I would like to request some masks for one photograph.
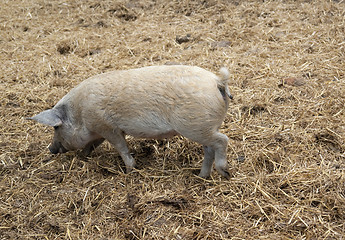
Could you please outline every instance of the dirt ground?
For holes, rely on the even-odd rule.
[[[3,0],[0,4],[0,107],[1,111],[0,142],[0,239],[345,239],[345,7],[345,1],[302,1],[172,0],[99,1],[95,0]],[[125,174],[123,161],[109,143],[104,143],[89,158],[83,158],[76,152],[52,156],[47,149],[54,130],[24,119],[51,107],[74,86],[92,75],[117,69],[126,69],[144,66],[177,63],[200,66],[216,73],[224,65],[231,71],[230,91],[234,96],[221,131],[229,137],[228,160],[234,177],[227,181],[214,170],[210,179],[204,180],[197,176],[203,157],[202,146],[181,137],[160,141],[128,138],[130,149],[140,166],[132,174]]]

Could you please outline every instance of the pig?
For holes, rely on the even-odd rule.
[[[49,149],[52,154],[63,153],[73,150],[82,149],[82,154],[87,156],[105,140],[109,141],[119,153],[125,164],[128,173],[136,166],[135,160],[131,155],[125,139],[126,134],[137,138],[156,139],[170,138],[176,135],[181,135],[202,145],[204,150],[204,158],[199,176],[203,178],[209,178],[214,161],[217,172],[226,178],[230,177],[227,161],[227,153],[228,137],[218,131],[226,115],[231,95],[228,88],[229,72],[226,68],[221,68],[219,76],[199,67],[182,65],[164,65],[160,66],[152,66],[128,70],[119,70],[96,75],[82,82],[65,95],[53,108],[43,111],[29,119],[54,128],[54,137]]]

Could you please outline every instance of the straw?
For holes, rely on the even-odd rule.
[[[152,1],[148,0],[128,1],[59,1],[12,0],[2,2],[0,9],[0,107],[1,111],[0,148],[0,239],[334,239],[342,239],[345,235],[345,109],[345,79],[344,75],[345,43],[344,15],[345,3],[341,1],[228,1],[224,0],[194,1]],[[96,74],[118,69],[127,69],[166,63],[196,65],[218,74],[220,68],[226,66],[231,73],[230,91],[234,98],[230,103],[227,116],[220,130],[229,137],[228,159],[233,177],[229,180],[223,179],[215,170],[207,181],[197,177],[203,157],[202,146],[182,137],[159,141],[128,138],[130,148],[139,165],[131,174],[124,174],[125,167],[119,155],[109,143],[105,142],[87,159],[74,152],[51,156],[47,148],[54,130],[24,119],[51,107],[72,88],[85,79]]]

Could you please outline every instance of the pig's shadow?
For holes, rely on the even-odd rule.
[[[117,150],[112,147],[108,142],[105,142],[96,149],[88,156],[86,157],[81,154],[81,152],[78,152],[78,156],[83,160],[88,161],[86,162],[96,161],[97,166],[103,170],[112,173],[116,173],[119,171],[126,173],[126,169],[125,165],[122,159]],[[163,145],[164,146],[167,142],[167,140],[144,140],[136,140],[132,139],[128,144],[130,152],[136,161],[136,169],[142,169],[151,164],[153,168],[156,163],[151,160],[159,158],[158,154],[157,149],[164,149]]]

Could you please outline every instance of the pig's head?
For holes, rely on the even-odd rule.
[[[78,140],[78,133],[76,132],[76,128],[69,118],[67,113],[64,108],[51,108],[53,109],[46,110],[28,119],[34,120],[42,124],[49,126],[54,127],[55,131],[54,135],[53,140],[49,147],[50,152],[54,154],[60,153],[64,153],[68,151],[77,149],[83,147],[80,144],[80,140]]]

